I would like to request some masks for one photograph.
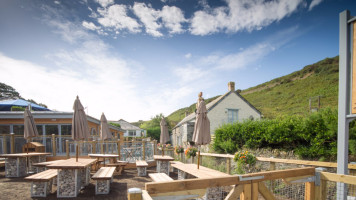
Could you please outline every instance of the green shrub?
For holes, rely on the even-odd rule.
[[[215,139],[213,147],[215,151],[226,153],[234,153],[243,147],[254,149],[259,148],[268,148],[289,150],[293,150],[300,158],[317,159],[326,158],[335,160],[337,151],[337,111],[328,108],[315,113],[313,113],[306,117],[294,116],[286,116],[275,119],[264,119],[256,121],[247,120],[241,123],[226,124],[215,130]],[[352,122],[350,130],[350,139],[354,139],[356,142],[356,128]],[[353,144],[351,141],[350,146],[350,151]]]

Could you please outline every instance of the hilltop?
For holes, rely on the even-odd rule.
[[[320,108],[330,107],[333,108],[337,108],[338,88],[338,70],[339,57],[337,56],[332,58],[328,58],[307,66],[300,70],[247,89],[240,92],[240,94],[250,102],[258,109],[262,112],[263,116],[267,118],[274,118],[281,115],[300,115],[305,116],[310,112],[309,107],[309,98],[312,98],[311,106],[314,108],[318,107],[317,97],[320,96]],[[195,103],[194,103],[188,107],[182,108],[172,113],[167,117],[173,125],[182,120],[185,116],[186,111],[190,113],[194,112],[195,107]],[[206,100],[207,103],[217,98],[218,96]]]

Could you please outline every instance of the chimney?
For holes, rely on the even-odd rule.
[[[228,83],[228,90],[234,92],[235,92],[235,83],[231,81],[231,82]]]

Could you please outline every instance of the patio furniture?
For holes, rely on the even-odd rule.
[[[117,172],[118,172],[118,175],[121,175],[124,170],[125,166],[129,163],[126,161],[117,161],[113,163],[108,163],[107,166],[115,167]]]
[[[100,163],[104,162],[104,168],[105,166],[105,159],[107,158],[111,160],[112,161],[109,161],[114,163],[116,160],[116,158],[119,158],[119,155],[115,154],[88,154],[89,157],[97,159],[95,167],[95,169],[96,171],[99,167]]]
[[[173,179],[166,174],[164,173],[150,173],[149,176],[154,182],[164,182],[173,181]]]
[[[48,194],[51,193],[52,189],[52,185],[54,180],[57,176],[57,170],[53,169],[50,169],[30,176],[25,178],[25,180],[32,181],[31,186],[31,197],[47,197]]]
[[[46,161],[46,155],[50,155],[50,153],[17,153],[15,154],[2,154],[1,153],[0,158],[5,158],[5,176],[8,177],[21,177],[26,175],[28,170],[29,171],[33,171],[34,169],[32,164],[35,163]],[[28,158],[28,166],[27,168],[26,164]]]
[[[156,171],[159,173],[166,173],[169,177],[170,165],[170,161],[172,161],[175,159],[169,156],[154,155],[153,157],[156,162],[157,160],[157,164]]]
[[[111,183],[113,178],[113,174],[115,170],[115,167],[102,167],[93,175],[92,179],[96,181],[95,186],[95,193],[96,195],[101,194],[108,194],[110,191],[110,183]]]
[[[61,160],[55,160],[53,161],[44,162],[34,163],[32,164],[34,168],[37,168],[37,173],[47,170],[47,165],[53,164],[57,162],[61,162]]]
[[[57,198],[68,197],[77,197],[78,193],[79,193],[81,188],[89,184],[90,178],[90,168],[93,163],[95,163],[96,159],[86,159],[78,158],[77,162],[75,158],[70,158],[72,159],[62,160],[57,162],[46,166],[47,168],[52,169],[58,169],[57,182]]]
[[[148,163],[145,161],[136,161],[136,165],[138,173],[138,176],[145,176],[147,175],[147,171]]]

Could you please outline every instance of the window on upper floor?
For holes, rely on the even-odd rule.
[[[228,119],[228,123],[233,123],[237,121],[238,121],[238,109],[227,109]]]
[[[129,131],[129,136],[136,136],[136,131],[132,130],[133,131]]]

